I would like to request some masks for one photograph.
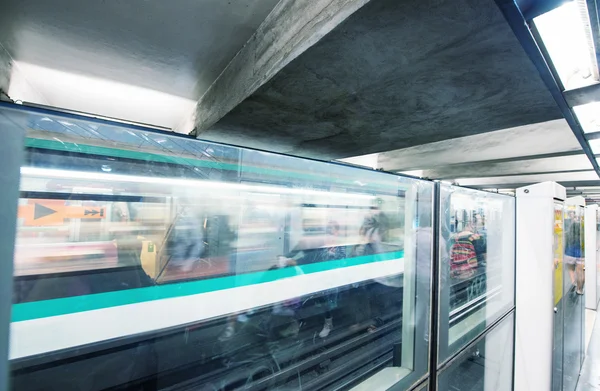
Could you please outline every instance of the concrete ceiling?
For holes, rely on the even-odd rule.
[[[98,114],[176,129],[193,111],[196,102],[255,31],[279,0],[182,0],[172,1],[150,0],[107,1],[35,0],[2,0],[0,7],[0,43],[13,60],[8,73],[13,80],[12,86],[4,86],[3,91],[10,91],[15,99]],[[3,69],[0,62],[0,82],[8,77],[6,64]]]
[[[556,181],[576,192],[577,195],[600,193],[600,181],[588,158],[583,152],[580,145],[564,119],[520,126],[488,133],[468,136],[401,149],[343,159],[347,163],[426,178],[442,180],[469,187],[481,189],[511,191],[518,187],[545,181]]]
[[[183,0],[171,1],[149,0],[107,1],[37,0],[2,0],[0,16],[0,41],[16,60],[48,68],[130,84],[186,98],[197,100],[254,32],[279,0]]]
[[[600,186],[597,176],[552,95],[497,5],[498,0],[183,0],[175,2],[148,0],[89,2],[30,0],[2,0],[0,19],[0,88],[16,99],[151,124],[187,133],[194,127],[199,138],[326,160],[340,159],[389,171],[401,172],[483,188],[506,188],[553,178],[571,186]],[[518,0],[521,7],[535,13],[542,1]]]
[[[372,0],[287,66],[211,128],[201,133],[199,137],[311,157],[333,159],[408,147],[448,139],[561,118],[560,111],[493,0],[406,0]]]
[[[350,158],[342,160],[348,163],[428,178],[452,181],[474,187],[490,187],[490,184],[502,185],[501,180],[494,184],[494,178],[515,175],[528,175],[532,176],[555,173],[593,172],[592,165],[564,119],[520,126],[488,133],[468,136],[396,150]],[[514,179],[513,183],[520,183]]]

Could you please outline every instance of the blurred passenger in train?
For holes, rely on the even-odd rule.
[[[325,236],[321,235],[316,235],[313,231],[315,230],[311,225],[309,220],[305,219],[303,221],[303,235],[296,246],[286,255],[287,258],[292,259],[299,265],[305,265],[323,261],[325,259],[323,250],[326,245]]]
[[[273,304],[271,311],[272,317],[270,326],[279,337],[286,337],[297,334],[299,329],[299,324],[295,317],[295,311],[301,300],[297,297],[284,302]],[[249,309],[251,310],[233,313],[228,316],[225,328],[218,338],[219,341],[224,342],[228,341],[235,336],[238,330],[243,324],[247,323],[250,317],[254,314],[254,309]],[[265,271],[265,277],[272,271],[289,267],[294,269],[296,275],[303,274],[297,266],[295,261],[283,256],[277,256],[277,263]],[[266,281],[271,281],[267,277]]]
[[[383,252],[382,244],[387,238],[389,230],[389,220],[385,213],[381,209],[383,200],[377,198],[372,204],[370,211],[365,217],[359,230],[360,236],[366,240],[363,246],[358,248],[358,255],[369,255],[381,253]]]
[[[121,202],[113,204],[112,213],[113,211],[112,221],[118,221],[117,231],[111,232],[112,238],[117,248],[118,258],[118,262],[120,266],[134,267],[116,275],[120,277],[121,288],[136,288],[153,285],[153,281],[142,268],[141,259],[144,224],[143,220],[138,219],[134,210],[131,204]],[[118,281],[114,277],[110,280]]]
[[[188,271],[194,267],[194,263],[201,258],[205,250],[205,232],[206,222],[192,212],[183,208],[172,223],[166,246],[166,250],[169,258],[168,262],[181,265],[181,270]]]
[[[567,266],[572,286],[575,288],[577,294],[582,295],[583,293],[583,265],[584,261],[583,254],[583,245],[581,234],[581,226],[579,217],[572,213],[571,213],[567,230],[566,231],[566,241],[564,261]]]
[[[355,313],[355,318],[356,322],[351,328],[360,328],[364,322],[368,322],[368,332],[374,332],[383,322],[381,316],[385,314],[387,306],[390,302],[388,294],[394,294],[402,285],[402,277],[398,275],[379,278],[367,283],[366,285],[359,286],[356,292],[356,300],[358,304]],[[354,248],[354,256],[373,256],[386,252],[384,242],[388,235],[389,229],[389,219],[382,210],[382,199],[375,199],[369,212],[365,217],[359,229],[359,233],[363,242]]]
[[[324,256],[325,260],[338,260],[346,258],[346,248],[340,244],[339,239],[340,231],[340,227],[338,223],[334,221],[329,221],[327,228],[326,248],[324,250]],[[337,308],[338,294],[338,288],[332,288],[323,293],[322,299],[322,303],[326,308],[324,323],[323,327],[319,334],[319,338],[326,338],[331,332],[333,328],[333,316],[332,311]]]

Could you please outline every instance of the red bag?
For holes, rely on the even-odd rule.
[[[466,279],[471,277],[474,275],[477,268],[477,255],[472,240],[470,232],[468,235],[460,235],[456,237],[450,251],[450,268],[452,277],[460,279]]]

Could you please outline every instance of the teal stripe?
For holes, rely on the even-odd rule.
[[[112,307],[151,301],[192,295],[274,281],[285,278],[291,277],[298,274],[297,268],[286,268],[275,270],[209,279],[118,291],[25,303],[13,305],[12,310],[12,322],[16,322]],[[305,265],[298,267],[304,274],[308,274],[383,261],[403,258],[404,251],[388,253],[337,260]]]
[[[79,153],[107,156],[118,158],[126,158],[139,160],[198,167],[219,169],[233,171],[237,171],[241,168],[245,172],[287,178],[294,178],[310,180],[319,180],[335,184],[356,186],[354,179],[344,180],[336,177],[302,173],[280,169],[272,169],[250,166],[241,166],[237,164],[219,162],[176,156],[163,155],[151,153],[80,144],[33,138],[27,138],[25,142],[25,147],[34,148],[47,149]],[[389,183],[369,183],[369,189],[381,189],[394,190],[407,187],[393,178],[401,178],[390,176]],[[322,162],[324,165],[329,163]]]

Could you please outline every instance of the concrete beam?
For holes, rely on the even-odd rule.
[[[0,100],[4,100],[7,98],[7,94],[9,85],[12,66],[12,58],[0,43],[0,91],[3,91],[0,94]]]
[[[466,163],[492,161],[512,159],[519,160],[528,156],[545,155],[556,156],[564,154],[577,153],[581,151],[581,147],[564,119],[533,124],[452,139],[376,154],[340,160],[351,163],[368,166],[394,172],[416,170],[425,170]],[[371,164],[361,163],[366,160]]]
[[[592,85],[570,90],[564,92],[565,99],[570,107],[572,107],[600,101],[600,82]]]
[[[526,157],[520,160],[508,161],[491,161],[475,162],[452,165],[441,166],[437,168],[422,171],[421,177],[444,180],[460,178],[487,177],[518,175],[528,174],[527,175],[550,173],[571,172],[576,172],[584,170],[593,170],[591,163],[584,153],[581,151],[576,155],[533,159]]]
[[[258,28],[250,39],[231,61],[198,102],[196,112],[196,135],[201,137],[202,131],[208,129],[270,79],[289,63],[309,48],[369,1],[370,0],[281,0]]]
[[[597,185],[599,181],[598,174],[593,170],[583,170],[585,171],[536,174],[528,175],[517,175],[493,177],[467,178],[456,178],[455,180],[460,186],[483,188],[509,188],[523,186],[534,183],[549,181],[554,181],[562,184],[566,187],[573,187],[572,183],[585,183],[586,186],[593,186]],[[569,186],[563,183],[569,183]]]

